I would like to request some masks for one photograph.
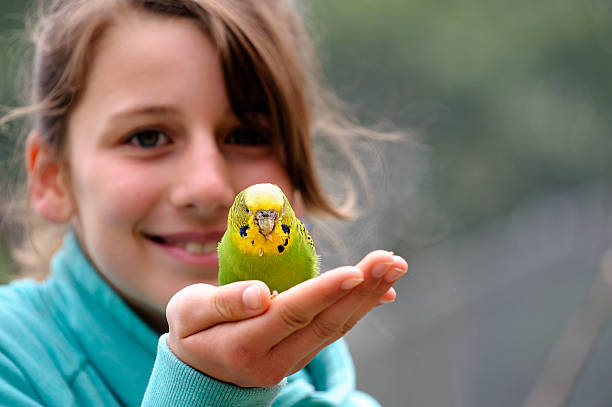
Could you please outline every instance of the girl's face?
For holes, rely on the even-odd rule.
[[[170,296],[187,285],[198,282],[217,284],[217,262],[216,246],[225,229],[228,211],[237,192],[254,183],[271,182],[280,186],[292,200],[293,188],[284,166],[267,137],[242,126],[230,108],[217,51],[208,37],[190,20],[135,13],[107,30],[97,47],[84,92],[69,118],[67,155],[69,184],[75,209],[75,229],[85,252],[104,278],[133,306],[159,324]]]

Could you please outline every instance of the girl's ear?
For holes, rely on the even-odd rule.
[[[26,164],[29,180],[29,201],[40,216],[49,221],[59,223],[64,223],[70,220],[75,211],[75,206],[67,184],[63,168],[57,157],[43,141],[39,132],[33,130],[28,136],[25,151]]]

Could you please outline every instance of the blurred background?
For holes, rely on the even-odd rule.
[[[354,262],[370,249],[387,248],[408,258],[410,273],[397,284],[398,301],[375,310],[347,336],[357,366],[358,386],[376,397],[385,406],[608,406],[612,404],[612,324],[609,319],[612,302],[612,263],[605,254],[612,243],[612,113],[612,3],[603,0],[489,1],[434,2],[421,0],[296,0],[307,17],[329,82],[364,124],[385,130],[401,129],[409,135],[405,141],[372,143],[380,160],[364,155],[372,194],[371,207],[352,225],[331,225],[341,236],[343,250],[321,250],[327,267],[347,261]],[[13,30],[23,28],[24,1],[4,0],[0,4],[0,105],[15,104],[15,79],[20,71],[16,58],[23,53],[13,39]],[[2,182],[12,177],[7,164],[12,152],[6,141],[18,132],[12,128],[1,133]],[[0,244],[0,281],[7,281],[12,262]],[[330,239],[315,226],[315,239]]]

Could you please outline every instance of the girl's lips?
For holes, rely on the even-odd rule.
[[[195,241],[189,241],[185,242],[181,241],[182,242],[166,242],[165,244],[169,246],[174,246],[179,247],[190,253],[195,254],[204,254],[216,251],[218,242],[214,241],[210,241],[202,243]]]
[[[209,266],[218,266],[217,246],[223,234],[222,232],[213,232],[204,234],[190,233],[186,233],[167,235],[144,235],[147,239],[173,257],[184,263],[192,265]]]

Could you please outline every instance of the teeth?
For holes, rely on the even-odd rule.
[[[187,242],[184,247],[187,252],[196,254],[200,254],[209,253],[215,251],[217,247],[217,242],[208,242],[204,244],[197,242]]]
[[[195,242],[189,242],[185,244],[185,250],[190,253],[203,253],[204,251],[204,247],[202,244]]]

